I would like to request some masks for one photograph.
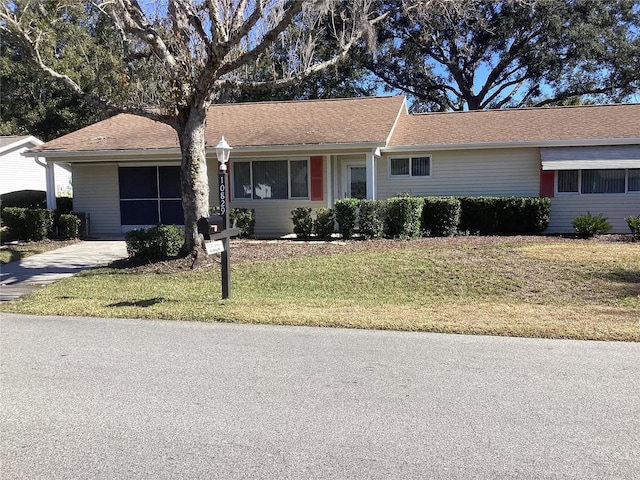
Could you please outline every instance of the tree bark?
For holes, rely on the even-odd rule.
[[[177,129],[182,154],[181,173],[182,204],[184,213],[185,229],[185,242],[181,252],[184,256],[191,255],[196,259],[203,250],[204,242],[202,235],[198,233],[197,224],[198,218],[209,216],[209,188],[207,170],[205,142],[206,107],[188,107],[178,116]]]

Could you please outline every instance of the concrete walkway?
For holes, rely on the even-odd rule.
[[[83,241],[69,246],[35,255],[4,265],[0,269],[0,301],[5,301],[17,298],[31,291],[87,269],[103,266],[127,256],[125,240],[118,238]]]

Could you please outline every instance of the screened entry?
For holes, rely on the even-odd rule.
[[[153,166],[151,167],[120,167],[118,171],[119,177],[120,207],[121,225],[131,228],[151,226],[159,224],[170,225],[184,225],[184,218],[181,199],[180,176],[180,166]]]

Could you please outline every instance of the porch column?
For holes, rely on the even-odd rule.
[[[325,178],[326,192],[327,192],[326,196],[327,208],[332,208],[333,204],[333,189],[334,191],[333,185],[332,178],[333,156],[331,155],[325,156],[326,166],[326,171],[325,169],[326,174]]]
[[[46,175],[46,195],[47,209],[55,210],[57,208],[56,191],[55,173],[54,168],[54,163],[45,161],[44,163]],[[42,164],[36,156],[35,161]]]
[[[370,200],[375,200],[376,196],[377,188],[376,183],[375,160],[375,152],[368,152],[366,155],[366,198]]]

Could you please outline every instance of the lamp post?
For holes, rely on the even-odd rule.
[[[217,157],[219,164],[219,174],[218,172],[219,186],[218,190],[219,198],[220,214],[223,219],[223,231],[231,227],[229,217],[228,203],[227,182],[228,175],[227,170],[227,165],[232,147],[225,141],[224,136],[215,148]],[[227,234],[222,240],[224,249],[221,255],[222,289],[222,298],[227,300],[230,296],[230,240]]]

